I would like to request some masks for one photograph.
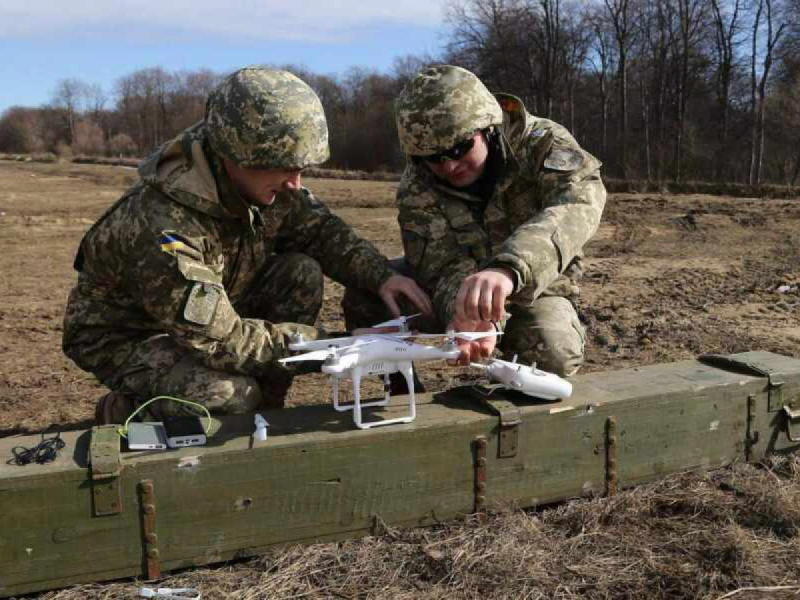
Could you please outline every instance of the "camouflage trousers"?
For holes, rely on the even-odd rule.
[[[183,349],[167,334],[157,334],[139,343],[130,357],[107,385],[138,405],[150,398],[161,395],[190,400],[206,406],[213,414],[239,414],[261,409],[282,407],[295,371],[278,363],[267,376],[257,378],[207,368],[200,359]],[[320,265],[307,255],[296,253],[275,255],[267,264],[259,277],[240,301],[233,305],[241,317],[263,319],[274,323],[289,322],[313,325],[321,308],[323,297],[323,275]],[[149,418],[159,419],[166,415],[186,412],[185,405],[160,400],[147,408]]]
[[[563,296],[553,295],[543,295],[531,301],[512,297],[507,305],[507,310],[511,316],[506,322],[503,335],[498,346],[504,357],[510,359],[516,354],[519,361],[529,364],[535,362],[539,368],[563,376],[574,375],[584,361],[585,330],[571,301]],[[344,296],[343,307],[348,330],[371,325],[391,318],[385,305],[378,296],[356,289],[348,288]],[[413,328],[426,332],[443,332],[447,325],[431,318],[419,318],[412,321]],[[390,260],[391,267],[401,274],[413,277],[413,273],[403,258]],[[418,312],[410,303],[401,299],[400,308],[404,315]]]

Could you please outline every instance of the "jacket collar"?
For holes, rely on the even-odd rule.
[[[261,222],[261,216],[257,208],[249,204],[238,192],[225,171],[222,161],[208,148],[204,124],[200,122],[184,131],[172,140],[166,143],[139,165],[138,172],[143,183],[156,189],[176,202],[219,219],[239,220],[247,222],[251,227]]]

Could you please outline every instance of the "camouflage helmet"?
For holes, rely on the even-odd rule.
[[[443,151],[468,138],[474,131],[503,123],[503,114],[501,108],[494,96],[475,75],[466,69],[449,65],[438,65],[420,72],[404,88],[396,102],[396,117],[399,139],[403,152],[408,155],[424,156]]]
[[[294,169],[322,163],[329,158],[328,133],[323,107],[318,97],[308,85],[289,72],[258,67],[248,67],[235,71],[210,93],[206,105],[205,123],[210,146],[217,154],[244,168],[267,168]]]

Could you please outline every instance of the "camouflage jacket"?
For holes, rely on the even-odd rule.
[[[470,206],[484,201],[438,180],[425,165],[409,161],[398,188],[399,221],[406,259],[419,283],[430,293],[438,316],[446,324],[452,319],[454,299],[465,276],[487,267],[507,267],[515,274],[515,289],[510,301],[526,304],[544,293],[569,297],[578,293],[575,280],[580,271],[582,248],[597,230],[607,194],[599,174],[600,162],[581,148],[566,129],[552,121],[530,115],[517,97],[498,93],[504,116],[499,136],[505,165],[482,214],[477,216]]]
[[[269,322],[239,317],[233,306],[248,290],[270,254],[301,251],[319,261],[324,273],[343,284],[375,291],[392,274],[383,255],[325,207],[307,189],[279,194],[271,206],[251,206],[236,192],[220,164],[206,151],[204,127],[197,124],[163,147],[139,166],[140,180],[97,221],[82,240],[75,265],[80,277],[71,293],[65,315],[63,349],[79,366],[103,379],[114,373],[130,354],[138,341],[158,333],[167,333],[190,352],[195,352],[209,368],[257,376],[264,372],[269,362],[287,356],[289,336],[297,331],[312,340],[323,332],[307,325]]]

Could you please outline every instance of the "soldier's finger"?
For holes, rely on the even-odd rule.
[[[468,320],[477,321],[481,320],[479,309],[479,304],[481,292],[481,288],[473,282],[470,282],[464,302],[465,315]]]
[[[392,293],[388,292],[384,292],[380,294],[382,299],[391,313],[393,317],[399,317],[401,313]]]
[[[494,291],[493,298],[492,296],[491,320],[498,321],[502,320],[505,314],[505,305],[506,297],[502,289],[499,285]]]
[[[493,289],[489,281],[483,281],[482,283],[478,309],[479,317],[480,321],[486,321],[491,320],[492,316],[493,298]]]
[[[422,312],[429,315],[433,314],[433,308],[430,300],[427,294],[420,288],[416,285],[412,285],[403,291],[407,298]]]

